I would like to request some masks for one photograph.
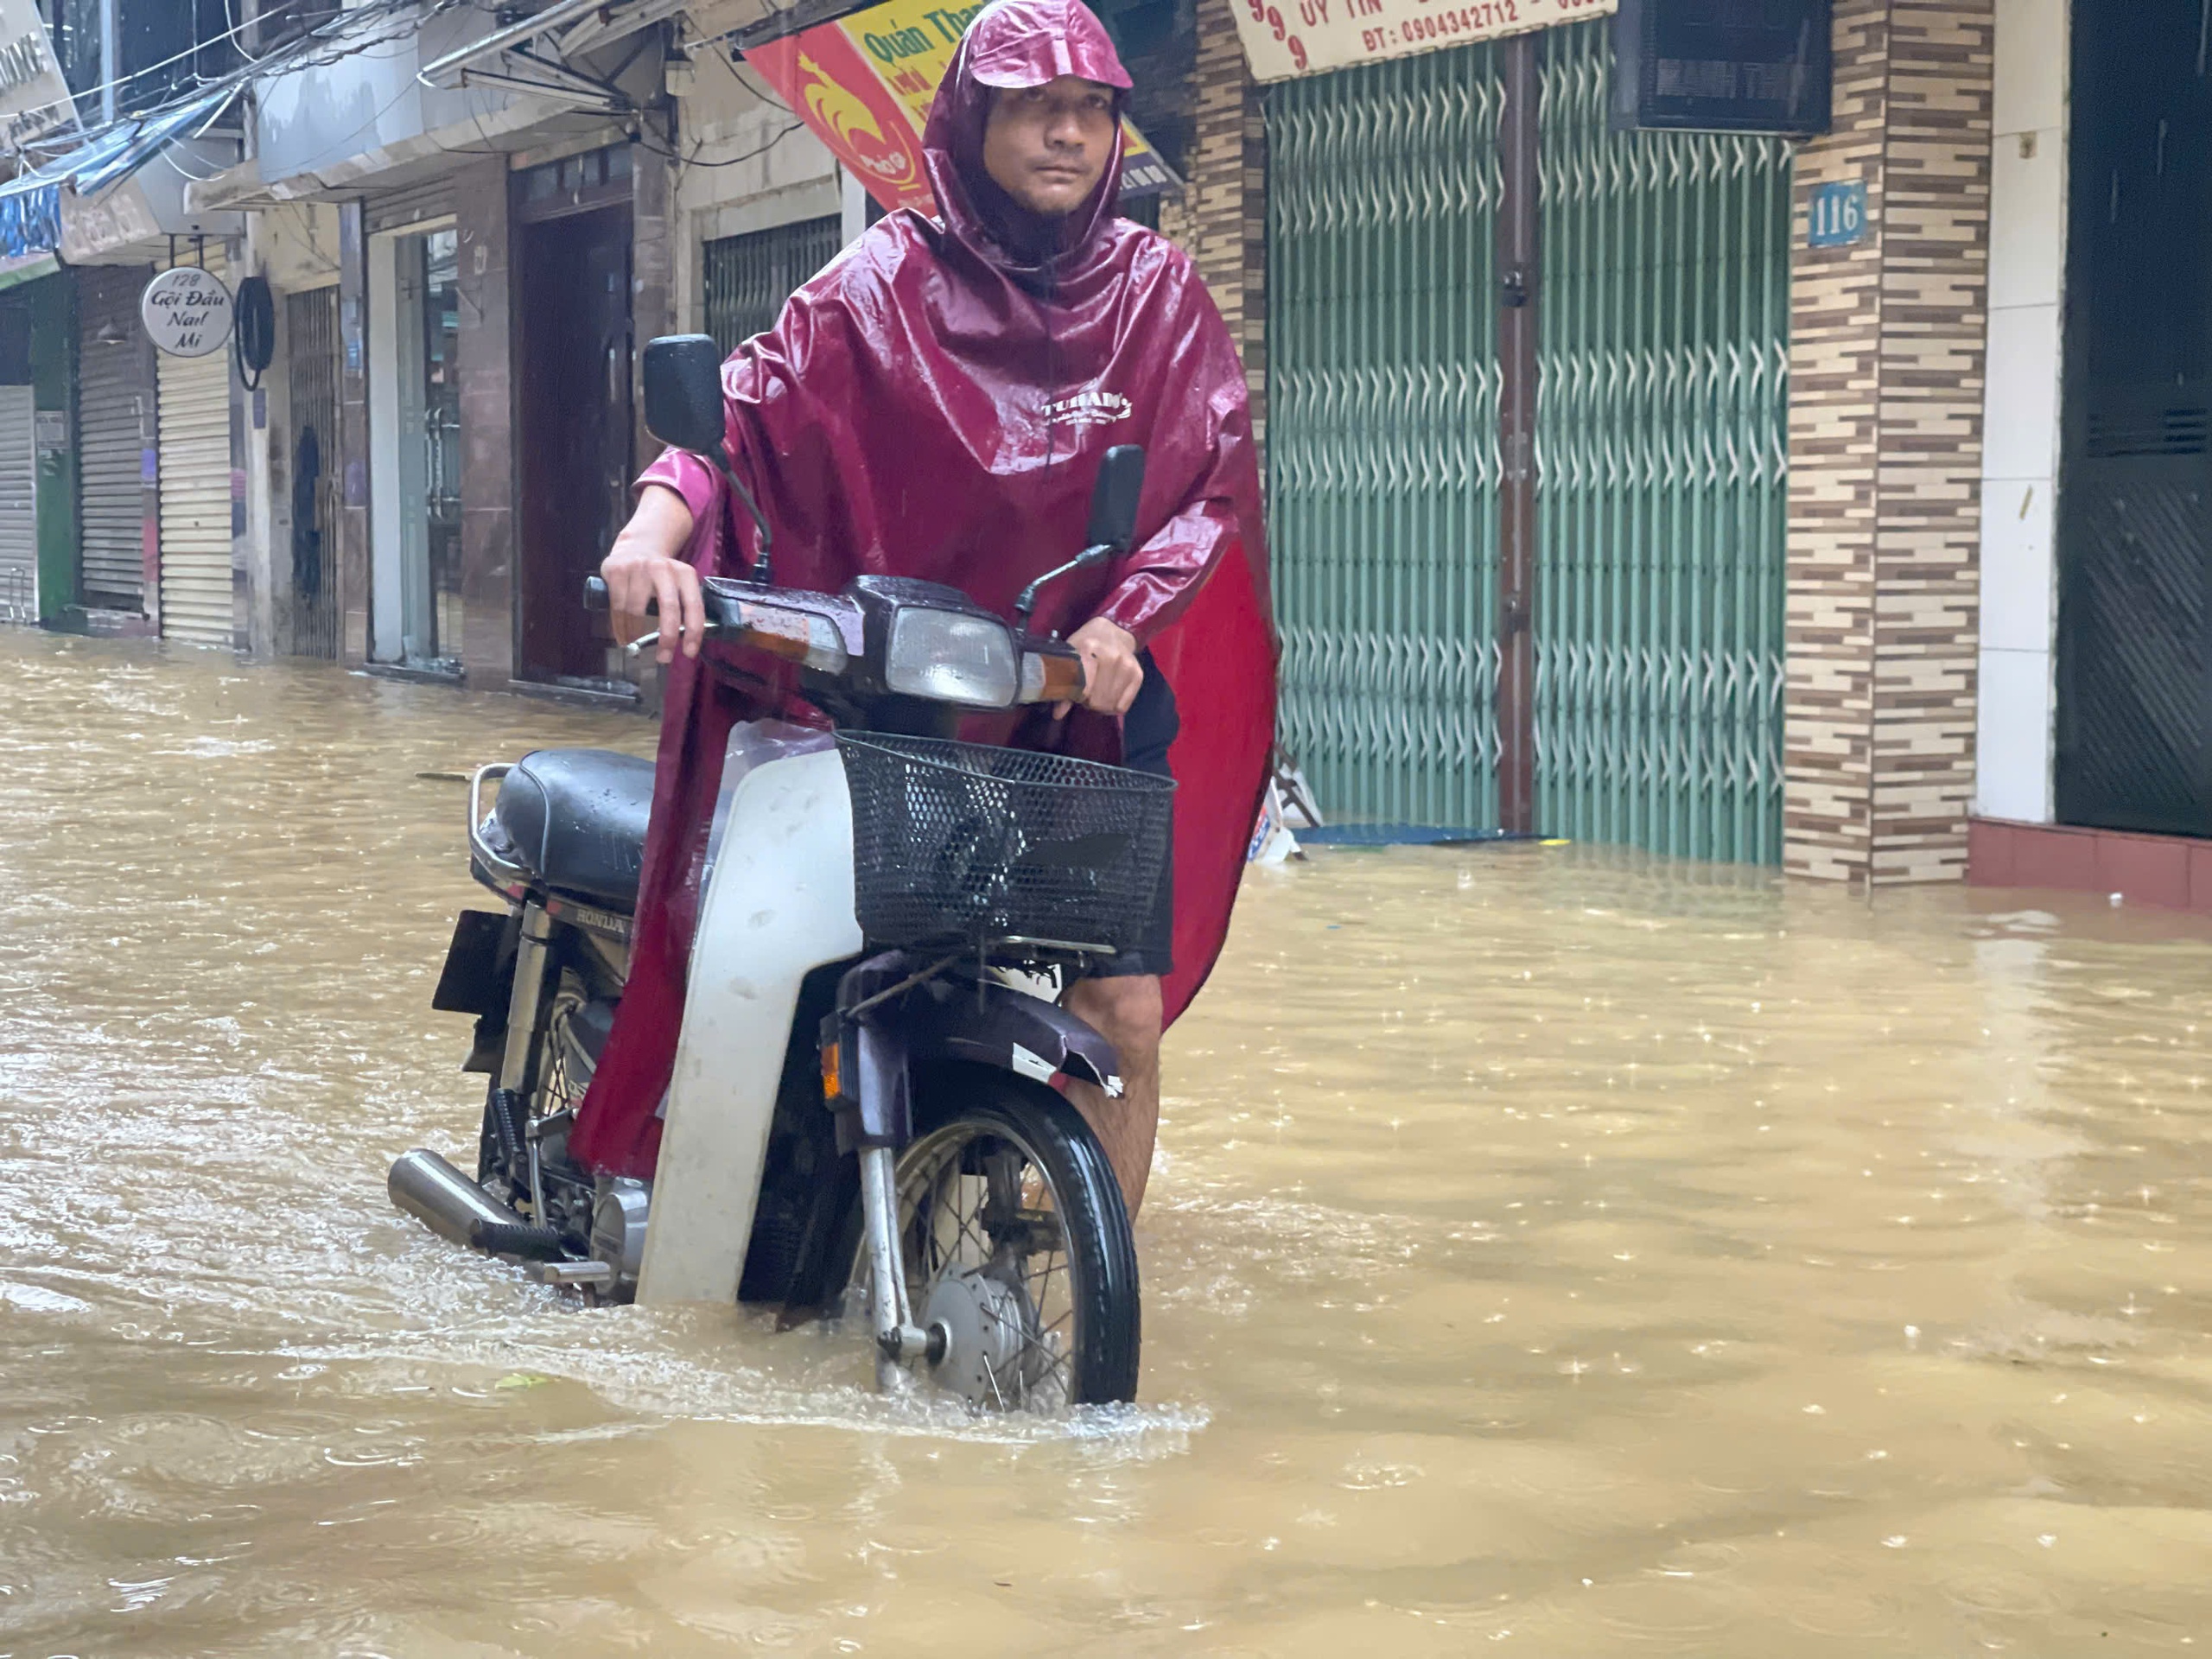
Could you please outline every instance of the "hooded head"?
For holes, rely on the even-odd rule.
[[[1112,217],[1118,200],[1122,164],[1121,103],[1131,83],[1101,22],[1079,0],[996,0],[973,20],[938,90],[925,132],[925,151],[933,190],[948,230],[992,263],[1010,271],[1047,270],[1088,245]],[[1065,76],[1096,83],[1111,90],[1115,117],[1105,169],[1088,197],[1064,215],[1047,216],[1025,207],[993,179],[984,162],[985,137],[995,98],[1048,86]]]

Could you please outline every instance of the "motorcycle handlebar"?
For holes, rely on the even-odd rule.
[[[1086,677],[1081,659],[1075,652],[1055,641],[1039,641],[1017,630],[1019,645],[1026,662],[1040,664],[1042,680],[1026,692],[1021,701],[1080,701]],[[711,593],[708,594],[709,632],[747,628],[742,605]],[[593,575],[584,583],[582,600],[587,613],[607,613],[611,607],[611,596],[603,578]],[[632,656],[658,640],[658,632],[649,632],[632,641],[627,648]],[[650,618],[658,616],[658,601],[648,600],[644,614]],[[783,629],[771,629],[778,638],[786,640],[794,638]],[[717,616],[725,603],[728,608],[727,616]]]

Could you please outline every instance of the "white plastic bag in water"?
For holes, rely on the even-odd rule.
[[[1284,805],[1278,785],[1271,779],[1263,797],[1260,815],[1247,850],[1248,862],[1263,865],[1280,865],[1293,857],[1301,856],[1296,839],[1285,823]]]

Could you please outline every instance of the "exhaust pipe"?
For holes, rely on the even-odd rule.
[[[556,1256],[562,1254],[557,1233],[550,1228],[534,1226],[511,1207],[497,1200],[435,1152],[418,1147],[397,1159],[388,1176],[388,1192],[397,1208],[417,1217],[440,1236],[470,1248],[498,1254]]]

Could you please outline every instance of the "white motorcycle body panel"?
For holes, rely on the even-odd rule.
[[[726,814],[700,906],[682,1028],[668,1096],[637,1298],[639,1302],[735,1301],[755,1211],[772,1120],[802,982],[813,969],[858,954],[863,940],[855,916],[851,808],[842,760],[827,747],[757,765],[725,791]]]

